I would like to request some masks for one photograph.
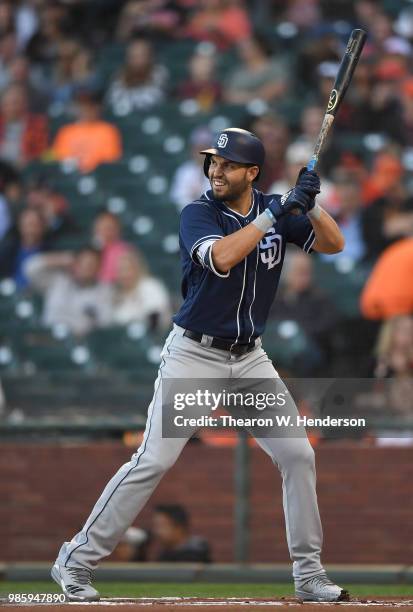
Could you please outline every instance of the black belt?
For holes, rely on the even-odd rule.
[[[235,344],[235,341],[231,341],[220,338],[212,337],[208,337],[209,341],[204,345],[209,347],[218,349],[228,351],[236,355],[242,355],[247,353],[251,351],[255,348],[255,340],[242,344]],[[203,343],[202,341],[205,336],[206,335],[186,329],[183,335],[199,343]]]

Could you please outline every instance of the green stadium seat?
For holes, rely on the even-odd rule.
[[[268,321],[263,338],[263,344],[266,351],[273,362],[276,368],[285,368],[296,372],[300,372],[308,359],[311,365],[317,352],[312,341],[307,336],[303,329],[294,321]]]
[[[121,160],[113,163],[108,163],[100,164],[90,175],[96,182],[99,188],[109,188],[114,184],[122,184],[126,182],[132,183],[137,180],[134,176],[130,176],[129,163],[129,158],[125,158]]]
[[[25,328],[15,328],[10,335],[11,343],[18,355],[21,362],[29,369],[50,371],[57,370],[66,370],[81,369],[90,370],[94,368],[94,361],[89,349],[84,342],[77,341],[71,337],[65,335],[61,338],[50,330],[41,327],[37,325]]]
[[[19,359],[17,354],[7,339],[0,339],[0,372],[12,372],[18,369],[20,365]]]
[[[359,302],[361,292],[370,273],[371,269],[371,265],[363,263],[354,263],[350,260],[338,259],[332,262],[326,262],[318,258],[314,258],[315,272],[315,276],[318,285],[334,302],[339,313],[348,318],[356,318],[360,316]]]
[[[0,336],[4,338],[13,330],[24,330],[32,325],[37,324],[40,318],[41,306],[41,299],[34,295],[25,295],[19,292],[13,292],[13,295],[0,295]],[[5,286],[3,280],[0,286]],[[8,279],[6,282],[13,282]]]
[[[113,370],[128,372],[135,375],[141,386],[152,384],[160,361],[160,347],[154,344],[141,326],[133,324],[127,328],[116,328],[97,330],[88,336],[88,344],[92,351],[99,356],[100,364]]]
[[[99,54],[97,56],[97,74],[100,82],[107,87],[123,63],[125,55],[125,45],[118,43],[108,43],[99,50]]]

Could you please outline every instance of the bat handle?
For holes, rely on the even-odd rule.
[[[307,170],[309,171],[313,171],[315,168],[317,164],[318,160],[316,156],[313,156],[310,160],[307,165]]]

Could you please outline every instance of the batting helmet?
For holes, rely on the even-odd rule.
[[[201,154],[205,154],[204,169],[205,176],[208,177],[208,171],[212,155],[218,155],[229,160],[241,163],[256,165],[260,168],[263,165],[265,157],[265,149],[260,139],[252,133],[246,130],[238,128],[228,128],[221,132],[218,137],[214,147],[200,152]],[[258,174],[255,180],[259,178],[259,172]]]

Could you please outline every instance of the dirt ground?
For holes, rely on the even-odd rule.
[[[279,610],[283,607],[291,609],[299,609],[304,612],[318,611],[326,607],[330,610],[349,607],[351,612],[355,612],[370,607],[377,610],[402,607],[408,610],[413,610],[413,600],[399,597],[386,598],[384,597],[376,598],[372,597],[354,598],[349,602],[329,603],[304,603],[295,598],[266,599],[262,598],[228,598],[224,599],[216,598],[137,598],[133,599],[127,598],[103,598],[98,602],[91,603],[43,604],[12,604],[0,602],[1,612],[18,612],[33,612],[34,606],[41,606],[41,612],[60,612],[66,610],[68,606],[76,606],[76,612],[91,612],[89,607],[109,607],[117,609],[133,606],[134,610],[145,609],[154,612],[164,612],[171,610],[177,612],[181,609],[195,606],[202,612],[216,612],[221,608],[226,607],[236,612],[242,608],[249,612],[263,612],[263,608],[268,611]]]

